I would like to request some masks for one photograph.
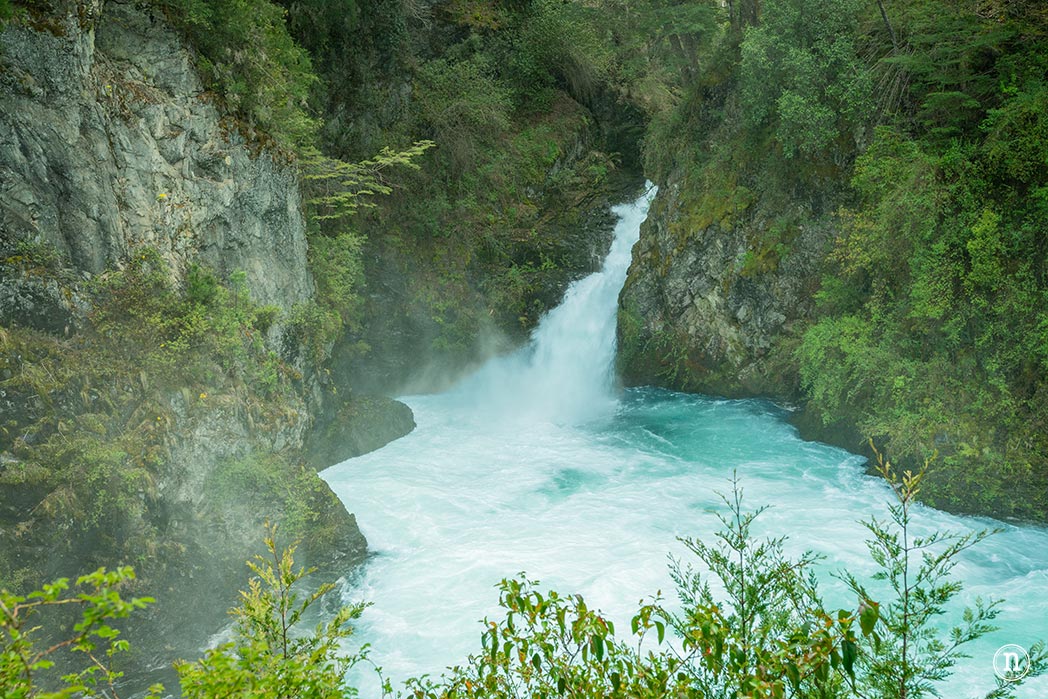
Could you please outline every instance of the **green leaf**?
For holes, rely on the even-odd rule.
[[[864,636],[869,636],[873,631],[876,623],[879,617],[879,607],[878,603],[867,600],[863,604],[860,609],[860,627]]]
[[[844,669],[853,680],[855,676],[854,669],[854,664],[858,654],[858,649],[856,644],[852,640],[845,639],[842,642],[841,649]]]

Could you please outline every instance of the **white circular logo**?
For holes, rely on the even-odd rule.
[[[993,665],[996,676],[1006,682],[1014,682],[1020,680],[1028,674],[1031,668],[1028,654],[1024,648],[1015,644],[1006,644],[998,649],[993,658]]]

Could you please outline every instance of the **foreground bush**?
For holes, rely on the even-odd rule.
[[[123,674],[113,670],[111,663],[114,656],[129,649],[128,645],[111,623],[149,605],[153,600],[147,597],[124,599],[120,591],[135,578],[131,568],[124,567],[113,571],[100,570],[80,577],[72,587],[68,579],[60,579],[24,596],[0,590],[0,697],[7,699],[60,699],[73,696],[94,697],[115,694],[114,684]],[[48,613],[60,613],[74,607],[79,613],[79,619],[70,628],[59,628],[57,635],[45,636],[39,618]],[[60,655],[73,655],[80,668],[64,675],[48,689],[41,687],[38,677],[53,666]]]
[[[313,570],[294,569],[294,546],[280,550],[275,543],[275,526],[265,540],[268,557],[259,556],[247,565],[255,574],[246,591],[241,592],[241,604],[230,612],[235,620],[233,640],[207,652],[200,661],[176,663],[185,699],[208,699],[214,697],[228,697],[288,699],[332,699],[356,695],[355,691],[344,686],[344,675],[363,655],[344,655],[341,644],[353,633],[348,623],[359,616],[365,605],[343,607],[329,619],[318,624],[312,634],[305,634],[298,628],[308,610],[335,587],[332,583],[323,584],[303,598],[292,588]]]

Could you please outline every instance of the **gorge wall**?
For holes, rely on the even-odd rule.
[[[786,210],[755,203],[724,211],[718,220],[700,210],[694,194],[683,190],[681,178],[672,176],[657,195],[633,255],[633,263],[619,303],[620,369],[627,383],[666,385],[693,391],[733,397],[766,396],[793,402],[800,398],[799,378],[791,354],[807,321],[813,318],[822,262],[834,234],[833,223],[822,213],[822,202],[814,198],[792,202]],[[765,242],[776,225],[782,229],[774,243]]]
[[[30,585],[59,576],[74,576],[96,565],[133,564],[143,590],[164,601],[132,636],[145,665],[167,666],[172,657],[194,657],[204,637],[225,623],[224,612],[246,580],[243,562],[260,548],[263,520],[283,522],[298,535],[307,528],[314,532],[304,548],[310,563],[345,566],[362,559],[367,546],[353,518],[304,461],[303,445],[316,419],[331,407],[308,361],[298,361],[299,380],[275,400],[218,368],[171,378],[140,356],[165,345],[162,332],[141,347],[108,348],[100,358],[80,350],[104,343],[91,293],[144,249],[156,255],[158,272],[178,288],[196,265],[225,280],[239,272],[243,303],[286,310],[314,295],[297,174],[288,163],[247,145],[204,92],[190,52],[159,12],[131,3],[68,4],[59,11],[7,27],[0,36],[0,307],[4,343],[2,400],[3,448],[0,576],[6,585]],[[258,328],[260,353],[285,352],[285,325],[279,321]],[[141,432],[140,453],[131,453],[114,435]],[[412,429],[410,414],[384,433],[385,440]],[[351,445],[329,450],[329,463],[353,455]],[[296,484],[297,492],[276,486],[283,477]],[[98,360],[118,364],[114,372],[91,364]],[[42,371],[52,373],[39,382],[30,375]],[[96,453],[114,443],[114,453]]]
[[[68,263],[84,273],[95,275],[126,257],[135,246],[148,245],[160,251],[174,276],[183,276],[190,262],[207,265],[226,275],[235,270],[245,271],[249,291],[256,300],[288,307],[311,296],[314,286],[306,265],[306,237],[295,171],[269,155],[254,153],[236,134],[208,98],[193,65],[192,56],[160,14],[138,8],[132,3],[109,2],[76,6],[76,13],[53,17],[50,27],[12,26],[4,33],[2,115],[4,139],[0,152],[3,195],[3,226],[8,235],[25,236],[53,245]]]

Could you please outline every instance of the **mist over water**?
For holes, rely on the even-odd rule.
[[[529,346],[511,356],[497,359],[447,393],[403,398],[415,412],[416,431],[378,451],[331,467],[322,474],[358,521],[374,553],[345,590],[346,599],[373,602],[358,625],[357,641],[372,644],[372,658],[394,682],[427,673],[432,675],[480,650],[481,617],[497,614],[497,581],[521,571],[562,593],[581,593],[625,629],[638,601],[661,590],[671,602],[675,599],[666,558],[686,554],[676,536],[709,537],[718,527],[716,513],[726,510],[717,493],[729,490],[732,471],[737,469],[748,507],[773,506],[758,519],[757,535],[789,536],[788,550],[795,555],[809,549],[827,556],[820,565],[827,604],[851,607],[856,603],[829,574],[844,568],[866,578],[876,570],[865,549],[866,531],[856,519],[886,515],[890,492],[882,482],[864,474],[861,458],[832,447],[800,440],[778,406],[759,400],[730,401],[647,388],[616,391],[613,373],[616,302],[653,190],[634,202],[614,209],[620,220],[603,270],[572,285],[563,303],[540,323]],[[1048,637],[1048,530],[955,516],[918,506],[913,525],[920,533],[942,528],[960,532],[1000,525],[1007,530],[966,553],[955,570],[967,587],[948,622],[959,622],[962,603],[979,597],[1006,597],[998,631],[969,647],[971,656],[941,690],[945,698],[977,696],[993,688],[992,653],[1007,642],[1030,647],[1036,639]],[[377,681],[362,671],[351,679],[365,697],[378,695]],[[1019,697],[1048,697],[1048,678],[1041,678],[1020,690]]]

